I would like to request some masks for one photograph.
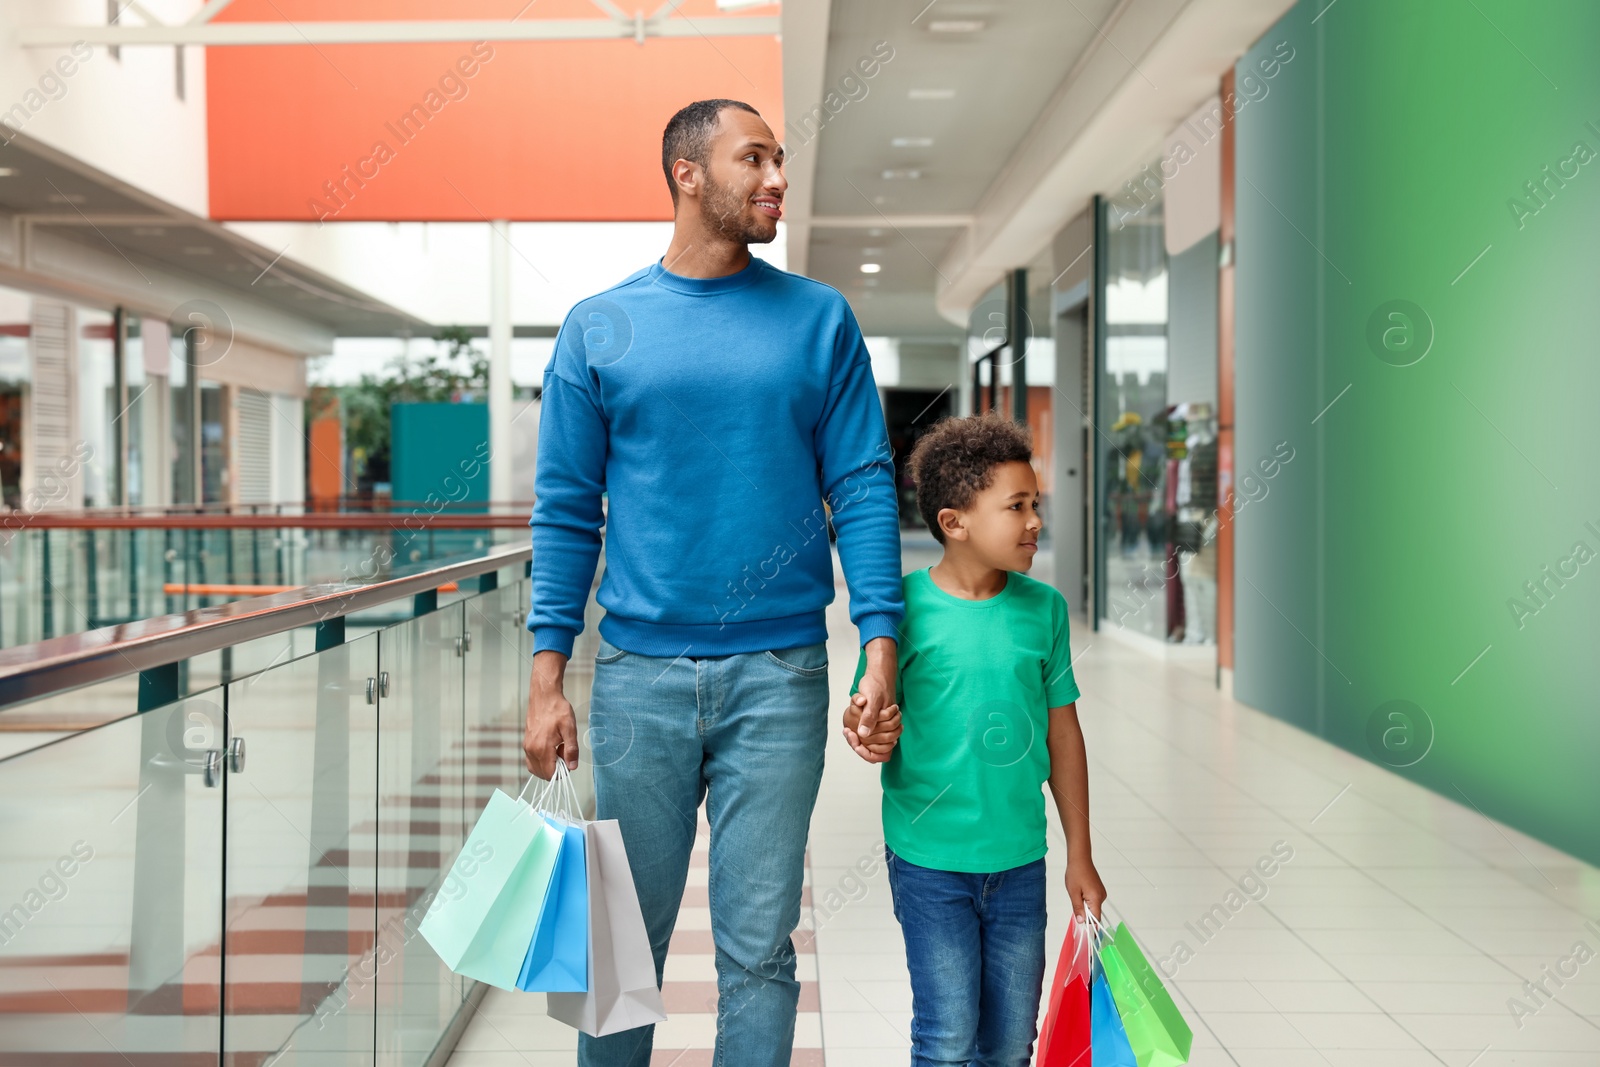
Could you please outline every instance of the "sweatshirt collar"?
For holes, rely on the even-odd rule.
[[[735,291],[746,287],[756,281],[767,268],[764,261],[753,255],[746,267],[730,275],[713,278],[691,278],[675,274],[663,268],[659,260],[652,264],[649,270],[650,278],[653,283],[673,291],[694,296],[712,296]]]

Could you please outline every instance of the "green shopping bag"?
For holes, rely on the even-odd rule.
[[[1138,1067],[1172,1067],[1187,1063],[1192,1044],[1192,1032],[1125,924],[1119,924],[1112,938],[1101,947],[1100,958],[1105,976]]]
[[[495,790],[419,926],[419,931],[452,971],[512,991],[532,938],[562,843],[562,832],[550,826],[532,805]]]

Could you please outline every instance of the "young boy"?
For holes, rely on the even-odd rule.
[[[1038,488],[1027,431],[998,415],[942,420],[917,443],[909,460],[920,512],[944,551],[938,564],[903,578],[906,612],[899,643],[900,738],[882,771],[886,861],[896,917],[903,929],[913,994],[912,1065],[971,1064],[977,1067],[1025,1067],[1030,1061],[1045,965],[1046,815],[1041,785],[1048,782],[1068,841],[1066,889],[1079,919],[1087,905],[1098,916],[1106,891],[1091,859],[1086,760],[1075,704],[1079,694],[1071,668],[1066,600],[1054,588],[1025,576],[1033,561],[1041,526]],[[867,759],[882,737],[858,735],[859,695],[846,713],[845,737]]]

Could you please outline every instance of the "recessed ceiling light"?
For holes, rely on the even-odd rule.
[[[979,32],[985,28],[986,22],[979,19],[943,19],[930,21],[928,25],[929,31],[936,33],[961,34]]]
[[[926,101],[949,100],[954,98],[956,91],[952,88],[914,88],[908,91],[908,99],[916,101]]]
[[[881,228],[874,227],[867,230],[867,236],[872,237],[882,237],[885,231]]]
[[[860,250],[864,256],[871,256],[880,255],[886,250],[881,247],[865,247]]]
[[[927,148],[932,146],[934,142],[931,137],[896,137],[891,140],[891,146],[898,148]]]
[[[859,270],[862,274],[877,274],[882,270],[881,265],[875,262],[867,262],[860,264]]]
[[[910,168],[898,168],[894,169],[886,169],[880,173],[883,180],[918,180],[923,177],[923,173],[920,169]]]
[[[15,168],[7,167],[0,167],[0,178],[15,176],[17,172]]]

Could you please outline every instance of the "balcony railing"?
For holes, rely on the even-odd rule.
[[[322,512],[284,505],[211,506],[158,509],[104,509],[0,514],[0,648],[63,635],[322,582],[361,581],[403,573],[447,559],[482,552],[496,542],[525,537],[530,506],[523,504],[467,507],[442,501],[359,511]]]
[[[479,990],[444,967],[416,931],[432,892],[493,788],[517,788],[523,776],[520,743],[532,637],[525,628],[530,550],[525,541],[378,581],[313,586],[60,637],[0,652],[0,1046],[0,1064],[433,1064],[446,1056]],[[592,646],[578,651],[569,683],[575,707],[585,711]]]

